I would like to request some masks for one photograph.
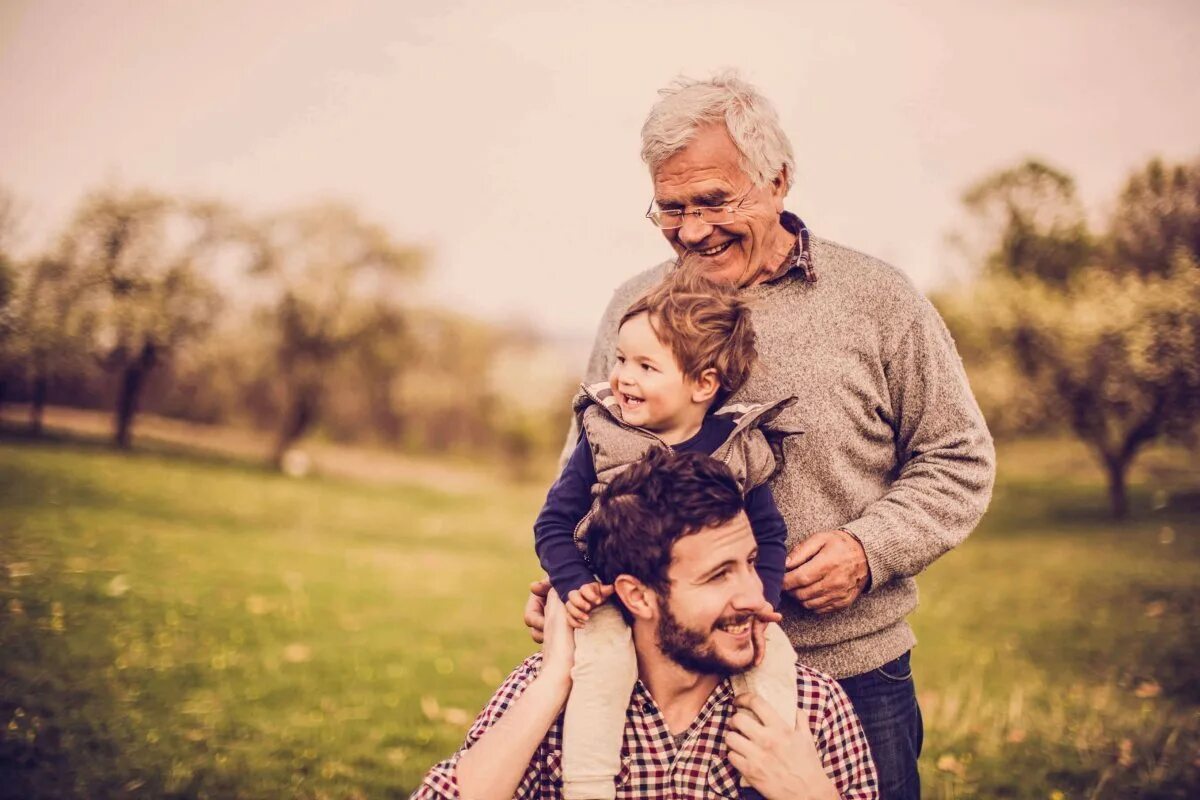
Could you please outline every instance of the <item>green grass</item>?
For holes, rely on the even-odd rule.
[[[509,487],[466,496],[410,487],[370,487],[331,480],[292,480],[231,463],[154,454],[118,455],[94,446],[0,441],[0,686],[0,797],[405,797],[431,763],[455,749],[470,718],[510,667],[533,648],[519,622],[525,584],[535,573],[528,528],[545,487]],[[1137,514],[1123,525],[1104,518],[1099,479],[1077,452],[1047,445],[1007,451],[993,509],[978,533],[922,576],[914,661],[927,730],[922,768],[927,797],[1190,797],[1200,788],[1200,585],[1200,524],[1196,512],[1143,484],[1133,492]],[[1195,491],[1195,476],[1177,468],[1179,457],[1152,463]]]

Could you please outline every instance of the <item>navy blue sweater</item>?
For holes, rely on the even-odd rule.
[[[597,481],[589,443],[583,434],[557,481],[551,486],[545,503],[534,524],[536,552],[556,591],[565,600],[569,592],[596,580],[574,540],[574,529],[592,507],[591,488]],[[763,584],[764,597],[774,606],[778,606],[786,556],[786,525],[776,505],[768,485],[763,484],[745,495],[746,512],[759,548],[757,570]],[[730,417],[705,416],[699,433],[671,448],[679,452],[691,451],[712,454],[728,437],[736,426]]]

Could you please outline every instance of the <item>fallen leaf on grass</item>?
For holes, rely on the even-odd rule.
[[[282,656],[284,660],[289,663],[304,663],[310,661],[312,656],[312,650],[308,645],[301,643],[293,643],[288,645],[284,648]]]
[[[420,705],[422,712],[427,719],[432,720],[436,720],[440,714],[440,707],[436,698],[432,696],[426,695],[420,699]]]
[[[7,565],[7,570],[10,578],[15,579],[19,579],[33,575],[32,566],[29,562],[14,562]]]
[[[105,591],[106,595],[110,597],[117,598],[121,597],[129,591],[131,587],[130,583],[125,575],[117,575],[106,584]]]
[[[965,765],[953,754],[948,753],[939,757],[936,763],[937,770],[951,773],[961,777],[965,776],[966,769]]]
[[[1134,764],[1133,748],[1133,744],[1131,740],[1127,738],[1120,741],[1118,748],[1118,755],[1117,762],[1122,767],[1128,768]]]
[[[1024,729],[1014,728],[1008,733],[1007,740],[1010,743],[1018,744],[1019,743],[1024,742],[1027,737],[1027,733]]]
[[[1166,603],[1163,601],[1154,601],[1149,603],[1145,607],[1145,616],[1149,618],[1154,618],[1162,616],[1166,609]]]
[[[259,595],[251,595],[246,598],[245,603],[246,609],[249,613],[257,616],[265,614],[270,610],[270,606],[269,602],[266,598]]]
[[[447,723],[458,726],[464,726],[471,722],[472,718],[470,714],[466,710],[458,708],[445,708],[442,714],[442,719]]]
[[[1135,696],[1142,699],[1149,699],[1157,697],[1161,694],[1162,690],[1160,685],[1157,681],[1150,679],[1140,681],[1135,687],[1134,692]]]

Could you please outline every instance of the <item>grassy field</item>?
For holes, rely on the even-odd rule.
[[[293,480],[220,460],[145,454],[122,456],[92,445],[0,440],[0,798],[107,797],[405,797],[428,766],[454,749],[470,719],[509,668],[532,649],[519,620],[526,582],[536,573],[527,530],[545,487],[513,486],[444,493],[411,485],[369,485],[328,478]],[[1002,473],[992,511],[973,539],[924,574],[915,663],[927,734],[922,766],[927,797],[1184,798],[1200,793],[1200,512],[1196,466],[1180,453],[1154,453],[1139,475],[1133,520],[1118,525],[1105,518],[1099,479],[1079,449],[1062,443],[1023,444],[1002,451]]]

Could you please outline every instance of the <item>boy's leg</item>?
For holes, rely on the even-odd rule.
[[[783,720],[790,729],[794,729],[798,700],[796,669],[796,654],[787,636],[777,623],[769,623],[765,632],[766,641],[764,659],[759,666],[734,677],[734,692],[752,691],[762,697]]]
[[[615,796],[615,779],[620,770],[623,736],[629,699],[637,676],[636,660],[630,631],[619,611],[610,601],[592,611],[584,627],[575,631],[575,659],[572,671],[572,688],[566,707],[563,732],[563,800],[612,800]]]
[[[777,623],[769,623],[765,632],[765,652],[763,661],[756,667],[733,677],[734,693],[753,692],[763,698],[776,714],[782,718],[789,729],[794,729],[797,715],[798,697],[796,666],[796,654],[787,636]],[[741,782],[742,786],[747,786],[744,776]]]

